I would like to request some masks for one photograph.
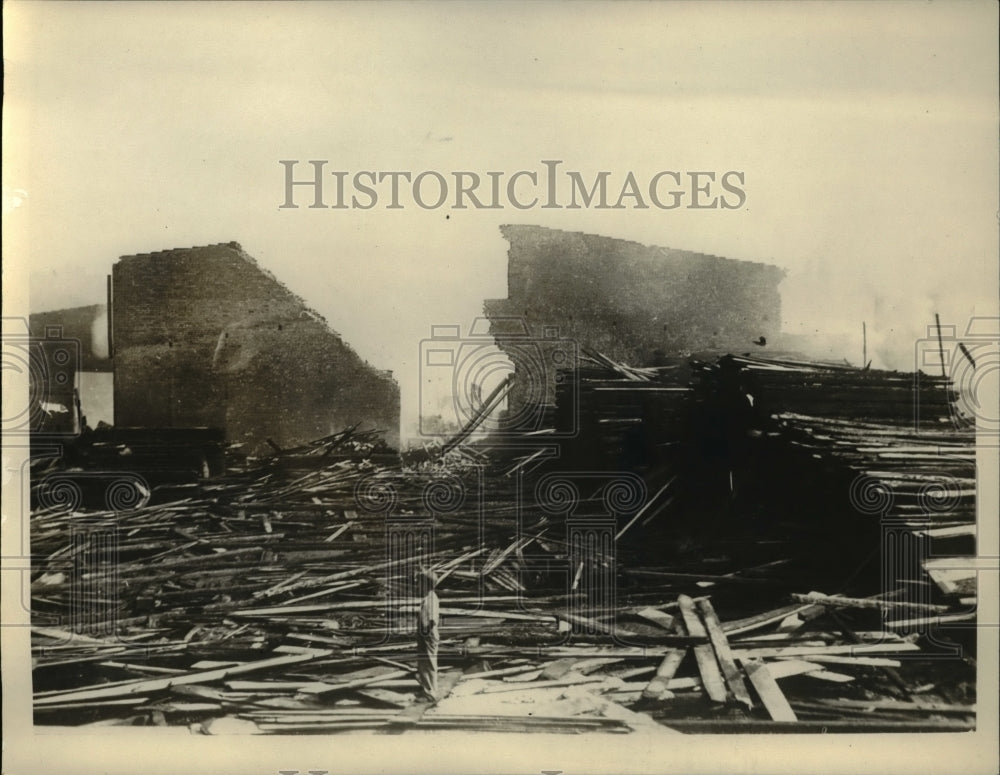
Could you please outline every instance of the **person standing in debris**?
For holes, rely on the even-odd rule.
[[[417,670],[418,680],[423,691],[425,698],[432,702],[437,701],[437,655],[440,638],[439,629],[439,601],[436,591],[437,578],[432,570],[423,570],[419,577],[421,600],[418,613],[417,634]]]

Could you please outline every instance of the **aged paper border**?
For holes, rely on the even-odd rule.
[[[266,737],[217,738],[192,736],[187,730],[119,729],[81,732],[31,727],[31,678],[25,588],[21,583],[26,558],[21,554],[27,522],[20,507],[26,487],[25,450],[5,443],[3,458],[3,671],[4,771],[18,775],[29,772],[203,772],[276,773],[281,770],[348,772],[530,772],[687,772],[691,773],[850,772],[914,773],[921,772],[992,772],[996,759],[998,625],[979,628],[978,732],[958,735],[718,736],[678,736],[667,750],[637,734],[624,736],[470,735],[443,733],[398,736]],[[992,558],[994,569],[981,574],[981,620],[998,623],[996,588],[998,489],[997,449],[984,443],[980,449],[979,520],[981,557]],[[28,268],[19,258],[31,236],[5,217],[3,280],[3,316],[28,314]],[[4,157],[14,154],[32,138],[17,134],[18,126],[4,115]],[[26,395],[26,382],[4,371],[4,402]],[[20,35],[15,14],[6,36]]]

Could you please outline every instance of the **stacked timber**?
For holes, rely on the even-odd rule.
[[[781,449],[782,471],[817,471],[824,485],[836,483],[835,501],[845,494],[844,511],[863,522],[869,522],[884,550],[890,541],[912,544],[913,562],[901,561],[897,572],[910,574],[883,580],[894,586],[927,584],[927,578],[913,578],[913,568],[922,565],[944,593],[973,603],[975,569],[967,558],[975,552],[976,491],[975,426],[956,409],[958,394],[950,380],[921,373],[910,374],[856,368],[837,364],[727,356],[715,362],[696,365],[699,397],[724,392],[730,404],[741,406],[745,420],[739,432],[767,437],[754,445],[765,450]],[[788,484],[776,481],[771,489],[787,489]]]
[[[848,506],[913,531],[962,528],[971,515],[968,431],[943,427],[906,427],[902,410],[867,409],[850,390],[878,392],[879,374],[857,375],[842,367],[739,359],[694,366],[694,380],[675,368],[635,369],[595,355],[592,367],[582,369],[560,388],[573,398],[580,434],[562,440],[564,457],[459,440],[445,453],[406,467],[392,461],[373,438],[347,432],[234,469],[222,477],[173,489],[143,505],[96,512],[50,498],[32,513],[32,645],[36,724],[185,725],[199,733],[331,733],[367,730],[443,729],[583,733],[776,730],[909,731],[968,729],[975,725],[974,667],[957,654],[945,660],[935,630],[941,623],[975,623],[968,592],[958,588],[943,600],[902,594],[896,586],[852,594],[825,585],[780,557],[790,546],[751,533],[754,552],[735,553],[728,533],[713,548],[666,561],[646,531],[680,499],[696,514],[703,471],[722,472],[723,498],[738,503],[746,478],[735,466],[752,460],[757,477],[786,460],[804,459],[835,488],[865,476],[890,484],[872,494],[852,491]],[[560,516],[554,494],[547,508],[524,497],[553,472],[566,471],[574,446],[608,450],[601,470],[637,476],[645,496],[626,508],[602,482],[587,490]],[[420,703],[414,621],[417,570],[435,569],[441,606],[440,697],[436,706]],[[625,509],[606,543],[581,553],[573,538],[571,518],[590,524],[609,503]],[[963,485],[926,526],[920,490],[944,470]],[[710,435],[725,442],[721,453],[707,461],[694,441]],[[641,455],[628,457],[638,438],[627,429],[642,429]],[[625,535],[646,546],[619,552]],[[842,397],[831,403],[823,385]]]
[[[598,353],[594,353],[577,369],[566,373],[557,385],[554,430],[558,437],[567,436],[573,439],[565,456],[593,462],[604,461],[629,470],[647,470],[664,461],[680,437],[686,420],[691,390],[680,375],[678,366],[638,369],[619,364]]]

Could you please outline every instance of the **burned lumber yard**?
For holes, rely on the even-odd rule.
[[[454,423],[425,424],[418,439],[401,437],[400,386],[392,374],[372,367],[319,316],[234,242],[122,257],[112,266],[106,303],[33,315],[31,510],[30,524],[33,710],[36,726],[177,726],[198,734],[424,733],[438,730],[607,734],[961,732],[976,729],[976,424],[954,370],[974,368],[974,358],[936,327],[929,345],[951,369],[878,370],[866,362],[817,360],[781,329],[780,267],[537,226],[511,225],[500,230],[508,243],[508,297],[483,300],[483,316],[469,328],[439,326],[413,352],[451,376]]]

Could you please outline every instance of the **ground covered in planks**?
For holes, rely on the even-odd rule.
[[[113,511],[70,510],[49,499],[31,514],[34,722],[46,725],[182,725],[203,734],[385,732],[443,729],[530,732],[956,731],[975,727],[975,588],[920,567],[895,568],[885,550],[888,523],[894,542],[963,540],[974,520],[967,435],[914,433],[888,417],[891,400],[860,416],[816,409],[803,395],[856,408],[849,386],[873,392],[904,390],[902,381],[841,370],[747,363],[741,379],[758,398],[752,418],[724,395],[727,366],[705,366],[679,388],[676,374],[604,364],[598,374],[580,376],[582,430],[573,446],[580,457],[621,474],[610,483],[577,469],[573,508],[560,510],[558,488],[534,501],[550,473],[540,455],[469,446],[403,466],[361,434],[343,433],[195,484],[160,488],[146,505]],[[442,619],[438,703],[421,702],[415,675],[415,575],[421,567],[437,571]],[[723,457],[700,449],[719,415],[741,426]],[[959,487],[929,523],[928,487],[943,470]],[[632,480],[623,470],[642,478],[642,499],[613,488]],[[600,503],[619,513],[610,533]],[[643,450],[634,466],[621,463],[637,446]],[[649,429],[678,442],[654,444]],[[648,436],[636,437],[637,417]],[[864,476],[876,486],[854,487]]]

